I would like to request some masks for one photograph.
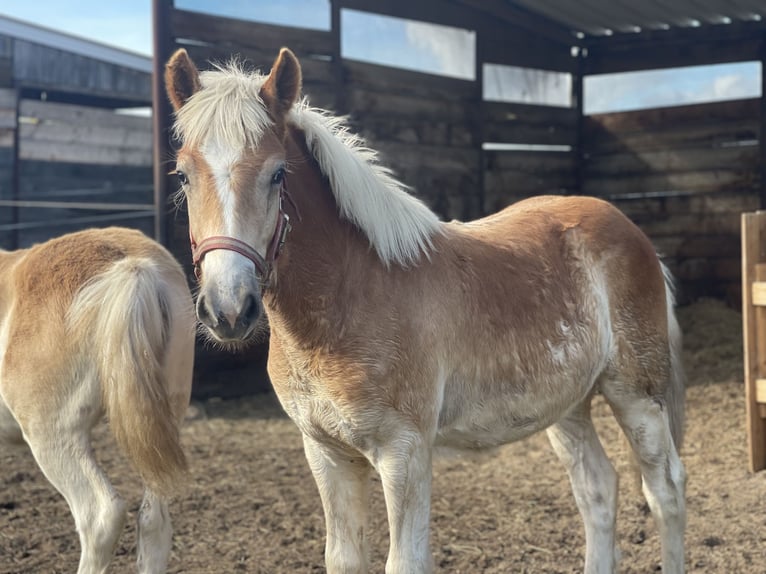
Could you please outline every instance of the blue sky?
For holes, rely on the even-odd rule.
[[[474,77],[472,53],[475,39],[472,32],[347,11],[343,11],[343,56],[467,78]],[[760,94],[760,66],[757,62],[709,67],[604,76],[585,78],[585,108],[588,113],[756,96]],[[0,14],[98,41],[147,55],[151,54],[151,0],[137,0],[108,2],[92,0],[8,0],[0,6]],[[278,24],[323,29],[329,29],[329,2],[325,0],[176,0],[176,5],[182,8]],[[485,72],[487,95],[492,99],[512,98],[522,100],[543,99],[553,104],[566,104],[569,83],[568,78],[493,67]]]

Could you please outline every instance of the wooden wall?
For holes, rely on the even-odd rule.
[[[185,11],[160,2],[164,7],[154,16],[167,24],[158,40],[161,64],[178,47],[185,47],[199,67],[204,69],[238,55],[249,69],[258,68],[266,74],[281,46],[289,46],[301,60],[304,76],[304,92],[312,104],[348,116],[352,124],[382,156],[385,163],[444,219],[473,219],[533,195],[587,193],[612,200],[649,234],[681,281],[683,301],[702,295],[728,296],[739,291],[738,215],[758,206],[756,153],[758,112],[756,102],[732,102],[578,118],[578,109],[482,101],[481,80],[468,81],[392,68],[340,58],[339,12],[333,11],[331,32],[281,27]],[[236,356],[199,346],[195,382],[195,395],[238,395],[269,388],[264,369],[265,345]],[[184,214],[175,212],[166,221],[169,248],[182,262],[189,263],[188,231]],[[165,108],[158,142],[168,158],[175,143],[169,140],[170,112]],[[176,190],[176,181],[157,174],[168,194]],[[163,90],[154,106],[167,106]]]
[[[517,149],[489,149],[485,151],[484,212],[491,213],[526,197],[544,194],[571,194],[576,190],[575,169],[575,156],[577,111],[573,108],[493,102],[484,102],[484,142],[516,145]]]
[[[754,99],[589,116],[584,123],[583,193],[607,198],[625,212],[650,236],[681,283],[684,301],[704,296],[723,297],[735,302],[740,296],[740,213],[759,209],[759,101]]]
[[[17,91],[0,89],[0,200],[14,200],[34,202],[51,202],[49,207],[5,206],[0,207],[0,245],[8,247],[29,245],[69,231],[94,226],[120,224],[138,228],[152,236],[154,214],[153,210],[151,122],[149,118],[116,114],[110,110],[56,103],[22,99],[17,108]]]
[[[476,82],[396,69],[340,58],[339,31],[319,31],[274,26],[172,9],[169,18],[173,47],[184,45],[198,64],[207,68],[209,60],[225,61],[235,53],[248,60],[248,66],[267,72],[281,45],[295,50],[304,69],[304,92],[314,104],[349,116],[354,128],[363,134],[403,181],[445,219],[473,219],[532,195],[584,193],[612,200],[649,234],[682,284],[684,301],[704,295],[735,298],[739,288],[738,213],[758,208],[758,101],[749,100],[590,116],[582,120],[583,131],[578,138],[578,111],[571,108],[483,101]],[[173,228],[174,252],[187,259],[187,232],[182,223]]]

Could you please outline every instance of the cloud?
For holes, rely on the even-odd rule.
[[[467,30],[424,23],[420,22],[408,21],[406,25],[406,36],[408,41],[413,47],[430,52],[436,59],[440,67],[439,72],[445,75],[466,79],[473,79],[475,75],[475,33]]]
[[[760,96],[760,73],[759,64],[753,62],[639,72],[586,77],[585,82],[585,112],[589,114],[678,105],[755,97]]]

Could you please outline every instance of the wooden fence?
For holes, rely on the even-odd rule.
[[[0,244],[8,248],[27,245],[80,228],[117,223],[136,227],[151,235],[154,227],[154,213],[151,167],[152,159],[151,118],[116,114],[112,110],[33,100],[19,99],[16,90],[0,89],[0,217]]]
[[[744,359],[749,463],[751,471],[755,472],[766,468],[766,210],[743,214],[741,219],[742,231],[742,284]]]
[[[648,233],[681,283],[680,299],[683,303],[701,296],[725,297],[738,304],[741,294],[738,220],[741,212],[759,208],[758,169],[759,108],[756,100],[718,103],[582,117],[578,108],[484,101],[482,90],[482,64],[504,62],[476,57],[477,79],[469,81],[370,64],[341,57],[339,2],[331,3],[331,30],[309,30],[262,24],[177,9],[166,1],[155,4],[156,51],[162,64],[175,48],[184,46],[201,69],[237,56],[249,67],[268,71],[280,47],[289,46],[300,59],[304,77],[303,89],[312,104],[349,116],[351,123],[382,155],[385,163],[444,219],[473,219],[532,195],[586,193],[611,200]],[[179,260],[189,264],[188,232],[184,214],[173,211],[172,216],[160,219],[159,233]],[[169,139],[170,111],[162,84],[155,85],[158,154],[169,158],[173,144]],[[215,376],[217,353],[201,349],[197,381]],[[247,384],[224,386],[214,392],[246,393],[266,385],[256,374]],[[161,172],[155,178],[159,199],[175,191],[177,184]],[[486,43],[476,54],[488,54]]]
[[[583,193],[604,197],[613,202],[639,225],[652,239],[682,286],[682,296],[687,300],[702,296],[720,297],[739,302],[740,293],[740,214],[759,208],[759,115],[758,100],[733,101],[589,116],[584,121]]]

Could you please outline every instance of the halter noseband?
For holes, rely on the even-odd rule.
[[[195,275],[198,281],[201,279],[201,264],[204,257],[208,252],[219,249],[233,251],[242,255],[253,262],[260,282],[264,285],[268,285],[273,266],[280,254],[285,242],[287,235],[291,229],[290,217],[284,210],[284,198],[291,203],[299,221],[301,218],[298,209],[292,198],[287,191],[285,182],[279,191],[277,220],[274,233],[268,246],[265,259],[254,248],[242,241],[232,237],[217,235],[208,237],[197,243],[189,229],[192,254],[192,260]]]

